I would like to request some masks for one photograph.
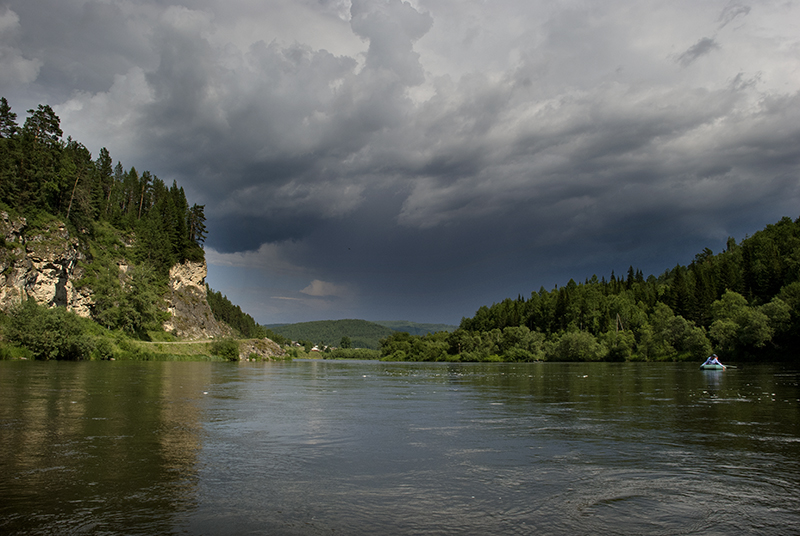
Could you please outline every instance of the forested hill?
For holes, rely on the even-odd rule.
[[[298,323],[272,327],[272,331],[294,341],[309,341],[315,344],[339,347],[346,337],[346,344],[353,348],[361,348],[378,349],[379,340],[392,335],[394,331],[386,327],[365,320],[347,319],[345,320],[329,320]]]
[[[407,321],[375,321],[373,322],[396,331],[406,332],[413,335],[424,335],[443,331],[446,332],[451,332],[458,328],[456,326],[445,324],[441,324],[419,323]]]
[[[66,237],[78,248],[80,261],[73,268],[76,272],[64,274],[75,287],[85,289],[96,298],[91,307],[91,318],[109,329],[121,329],[133,335],[160,328],[164,315],[160,297],[164,294],[170,267],[184,261],[204,262],[202,244],[206,235],[204,207],[200,205],[189,206],[183,189],[175,183],[169,186],[149,171],[139,172],[133,167],[126,169],[118,161],[115,166],[109,152],[103,147],[95,159],[85,146],[69,137],[64,141],[59,119],[50,106],[42,105],[31,111],[21,127],[6,98],[0,98],[0,208],[10,224],[24,227],[23,243],[36,236],[62,243],[58,247],[66,247]],[[5,244],[3,264],[8,269],[16,262],[17,250],[21,244]],[[51,230],[65,224],[63,238],[56,238]],[[120,269],[126,274],[127,282],[121,284]]]
[[[399,333],[383,341],[381,351],[384,357],[397,359],[464,360],[700,360],[714,350],[725,360],[799,360],[796,349],[800,343],[800,221],[786,217],[738,243],[731,237],[724,251],[716,254],[709,249],[699,252],[688,266],[678,265],[658,276],[647,276],[631,267],[625,276],[592,277],[579,284],[572,279],[565,285],[548,291],[542,287],[527,298],[521,296],[480,308],[473,317],[462,319],[459,329],[450,334],[438,334],[415,338]]]
[[[85,146],[68,136],[65,141],[58,116],[46,104],[31,110],[21,127],[6,98],[0,98],[0,273],[0,309],[0,358],[10,355],[28,355],[43,359],[107,358],[129,353],[128,339],[170,338],[164,331],[164,322],[170,319],[168,308],[180,301],[182,307],[199,310],[206,305],[205,292],[186,303],[187,290],[170,291],[170,268],[187,261],[198,266],[194,273],[205,274],[203,243],[206,235],[204,206],[195,204],[190,207],[183,189],[173,182],[170,186],[152,173],[114,164],[108,149],[102,148],[95,159]],[[216,306],[212,312],[232,322],[239,335],[256,337],[264,334],[248,315],[208,289]],[[208,321],[200,328],[203,332],[226,333],[227,329]]]
[[[140,173],[133,167],[127,170],[118,162],[115,166],[109,152],[103,147],[95,160],[84,145],[70,138],[63,142],[59,119],[49,106],[40,104],[36,110],[28,110],[29,116],[21,129],[6,99],[0,100],[0,201],[4,209],[25,216],[35,224],[52,217],[65,221],[74,231],[74,236],[96,238],[109,226],[120,232],[122,236],[135,233],[136,241],[130,256],[133,261],[146,263],[163,276],[176,263],[185,260],[202,260],[204,255],[201,245],[205,237],[204,207],[196,204],[189,208],[184,191],[174,183],[170,187],[148,171]]]

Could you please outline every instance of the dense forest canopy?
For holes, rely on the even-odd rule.
[[[608,280],[594,276],[581,283],[570,280],[565,286],[548,291],[542,287],[527,298],[521,296],[479,308],[472,318],[463,318],[457,331],[418,337],[398,333],[382,341],[381,354],[386,359],[441,360],[607,360],[612,361],[701,359],[714,351],[727,360],[797,360],[796,348],[800,342],[800,221],[786,217],[738,243],[730,238],[724,251],[715,255],[709,248],[698,254],[688,266],[678,265],[659,276],[647,276],[631,267],[623,278],[612,273]]]
[[[419,323],[408,321],[375,321],[373,322],[396,331],[401,331],[409,333],[413,335],[424,335],[441,331],[445,331],[449,332],[453,331],[458,327],[453,325],[443,324]]]

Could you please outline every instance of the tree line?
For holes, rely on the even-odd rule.
[[[630,267],[625,277],[618,277],[612,272],[608,280],[594,276],[578,284],[572,279],[565,285],[548,291],[542,287],[527,299],[522,296],[479,308],[472,318],[463,318],[458,329],[451,333],[438,333],[420,337],[399,333],[381,340],[381,358],[403,360],[530,361],[534,360],[585,361],[637,361],[702,359],[713,351],[726,359],[737,361],[777,359],[798,360],[794,351],[800,341],[800,221],[786,217],[738,243],[729,238],[725,250],[717,254],[707,248],[696,256],[688,266],[678,265],[656,277]]]
[[[148,263],[164,278],[173,264],[187,260],[201,261],[204,257],[201,245],[206,235],[204,205],[189,206],[183,189],[174,182],[170,187],[149,171],[139,172],[133,167],[126,170],[119,161],[115,166],[107,148],[102,148],[95,159],[85,146],[69,137],[64,141],[59,118],[48,104],[27,111],[29,115],[21,128],[5,97],[0,99],[0,201],[5,209],[21,214],[34,223],[45,217],[54,216],[64,221],[76,232],[73,236],[94,238],[98,223],[107,223],[121,233],[136,236],[131,261]]]
[[[215,291],[206,284],[207,297],[207,301],[216,320],[220,321],[225,323],[235,330],[238,335],[243,338],[268,338],[280,345],[286,344],[292,341],[255,322],[252,316],[244,312],[239,306],[234,304],[224,295],[220,291]]]
[[[350,319],[315,321],[283,325],[274,327],[273,331],[295,341],[310,341],[320,346],[342,346],[342,342],[354,349],[377,349],[382,338],[390,336],[394,331],[389,328],[366,320]]]

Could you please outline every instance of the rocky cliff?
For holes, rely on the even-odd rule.
[[[233,335],[233,330],[225,324],[217,321],[214,317],[206,298],[205,279],[207,275],[207,266],[205,262],[199,263],[187,262],[173,266],[170,270],[170,291],[167,297],[168,311],[171,315],[170,319],[164,323],[164,329],[184,339],[202,339],[214,337],[224,337]]]
[[[52,222],[32,232],[25,218],[12,218],[5,212],[0,212],[0,285],[0,309],[7,311],[14,305],[29,297],[46,306],[63,306],[81,316],[89,317],[92,298],[87,289],[77,289],[73,283],[81,276],[79,261],[84,258],[77,240],[71,237],[61,222]]]
[[[0,212],[0,309],[7,312],[15,305],[28,298],[48,307],[61,306],[83,317],[90,317],[95,298],[87,287],[79,288],[74,284],[82,275],[81,261],[85,259],[78,240],[71,237],[64,224],[57,221],[32,229],[24,217],[11,217],[5,212]],[[165,297],[171,317],[164,325],[164,329],[184,339],[198,339],[232,336],[234,331],[226,324],[216,321],[206,299],[205,278],[208,270],[205,262],[187,262],[174,266],[170,271],[169,293]],[[122,262],[119,266],[123,278],[127,265]]]
[[[286,355],[286,351],[273,341],[266,338],[264,339],[250,339],[241,342],[239,350],[239,360],[246,360],[252,359],[256,360],[271,360],[277,358],[282,358]]]

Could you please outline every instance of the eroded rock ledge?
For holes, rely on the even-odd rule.
[[[240,346],[239,359],[242,360],[254,357],[261,360],[267,360],[284,357],[286,354],[285,350],[276,343],[270,339],[252,339],[241,341]]]
[[[70,237],[66,228],[61,222],[54,222],[29,234],[30,229],[25,218],[11,218],[7,212],[0,212],[0,280],[0,309],[5,311],[31,296],[39,303],[50,307],[61,306],[83,317],[88,317],[93,300],[88,290],[75,288],[74,282],[82,276],[78,263],[84,258],[76,239]]]
[[[168,305],[168,311],[172,316],[163,326],[166,331],[170,332],[183,339],[193,340],[220,337],[229,337],[233,335],[232,329],[225,324],[217,321],[214,317],[206,298],[205,279],[207,275],[207,266],[205,262],[192,262],[188,261],[174,266],[170,270],[169,279],[170,291],[167,297]]]

